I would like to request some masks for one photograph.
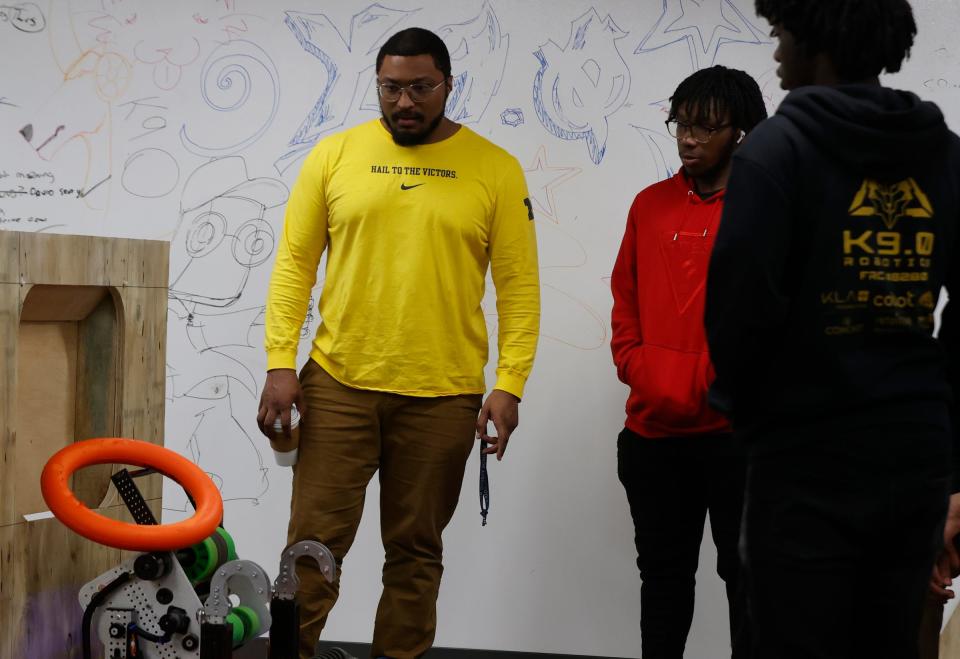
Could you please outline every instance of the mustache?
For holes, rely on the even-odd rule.
[[[420,113],[416,112],[405,111],[403,112],[396,112],[391,114],[391,119],[395,121],[402,119],[413,119],[420,120],[424,119],[424,115]]]

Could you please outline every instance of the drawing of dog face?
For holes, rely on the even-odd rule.
[[[183,80],[184,69],[198,62],[218,44],[243,35],[264,19],[254,13],[238,11],[237,0],[221,0],[215,3],[200,4],[183,0],[176,0],[160,3],[147,3],[136,0],[72,0],[70,15],[75,41],[88,50],[107,50],[120,53],[151,79],[159,90],[172,90]],[[157,29],[160,25],[176,29]]]

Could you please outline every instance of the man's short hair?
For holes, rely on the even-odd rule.
[[[762,94],[757,83],[750,75],[743,71],[717,65],[699,70],[682,81],[670,99],[671,105],[667,121],[672,121],[676,119],[678,111],[683,108],[689,121],[696,123],[707,123],[711,114],[719,120],[729,113],[729,122],[734,128],[748,132],[768,116]]]
[[[907,0],[755,0],[756,13],[765,18],[773,25],[782,27],[791,33],[800,47],[804,48],[810,57],[822,52],[829,58],[842,81],[859,81],[875,77],[884,71],[892,73],[900,70],[902,62],[908,57],[917,30],[911,6]]]
[[[445,80],[451,76],[451,62],[449,52],[444,42],[438,35],[424,28],[412,27],[393,34],[381,47],[376,58],[376,71],[379,73],[383,61],[386,56],[414,56],[426,54],[432,56],[436,68],[441,71]]]

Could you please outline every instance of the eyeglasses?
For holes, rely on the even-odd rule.
[[[427,83],[414,83],[409,85],[403,86],[388,82],[376,84],[379,96],[382,100],[390,103],[399,101],[403,92],[406,91],[408,97],[412,102],[417,103],[423,102],[435,91],[446,82],[442,81],[435,85],[431,85]]]
[[[715,133],[731,125],[732,124],[725,124],[715,127],[711,127],[695,124],[690,124],[674,120],[667,120],[666,124],[668,132],[674,138],[681,139],[687,136],[692,136],[695,141],[702,144],[708,143]]]

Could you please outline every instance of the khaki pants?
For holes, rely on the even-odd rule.
[[[324,543],[335,555],[339,568],[353,541],[360,522],[368,480],[379,470],[381,531],[384,548],[383,590],[375,620],[372,654],[400,659],[419,657],[431,647],[436,630],[436,603],[443,568],[441,533],[450,520],[458,502],[466,461],[475,443],[475,423],[482,399],[480,394],[426,398],[355,389],[340,384],[311,359],[299,374],[308,409],[301,427],[299,458],[294,474],[288,542],[311,539]],[[338,596],[340,571],[332,584],[325,581],[314,563],[302,560],[297,567],[301,583],[298,597],[301,605],[300,658],[312,658],[314,645]]]

